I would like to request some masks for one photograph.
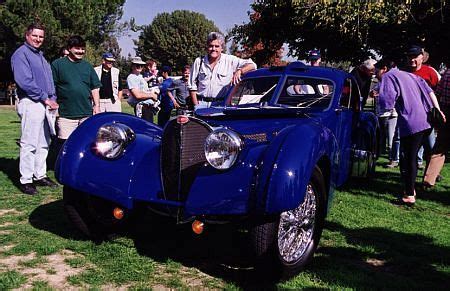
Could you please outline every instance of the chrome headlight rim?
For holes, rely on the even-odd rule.
[[[243,138],[239,134],[232,130],[225,127],[221,127],[217,128],[214,128],[207,137],[205,141],[204,151],[206,159],[209,165],[218,170],[224,171],[229,169],[235,164],[244,145]],[[217,156],[211,158],[211,143],[214,138],[217,144],[217,137],[221,136],[228,138],[229,146],[227,149],[228,150],[227,161],[224,160],[224,154]],[[221,158],[222,162],[220,163]]]
[[[134,142],[136,136],[133,130],[128,126],[122,123],[116,122],[104,123],[106,124],[101,125],[97,131],[96,138],[94,144],[95,153],[99,156],[107,159],[112,160],[119,158],[126,150],[126,148],[133,140]]]

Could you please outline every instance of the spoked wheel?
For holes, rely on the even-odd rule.
[[[65,211],[69,219],[83,234],[92,239],[97,241],[107,239],[109,235],[117,232],[121,229],[125,222],[125,220],[118,220],[113,217],[113,211],[116,205],[108,201],[73,189],[69,187],[65,186],[63,190],[63,199]]]
[[[299,273],[310,260],[313,256],[321,236],[324,221],[325,211],[325,184],[320,169],[316,167],[310,180],[306,188],[304,201],[297,208],[281,213],[277,218],[272,221],[257,225],[251,231],[252,246],[255,252],[257,260],[257,267],[261,270],[271,272],[277,272],[275,276],[286,279]]]

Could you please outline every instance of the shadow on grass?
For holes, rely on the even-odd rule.
[[[346,239],[344,246],[325,246],[319,248],[315,257],[305,271],[311,276],[318,279],[324,284],[335,285],[346,288],[363,289],[370,287],[375,289],[394,288],[442,289],[449,282],[450,276],[443,270],[450,265],[450,248],[435,245],[431,239],[422,235],[401,233],[382,228],[373,228],[351,229],[337,223],[327,222],[325,228],[332,232],[340,232]],[[189,224],[175,226],[172,222],[147,214],[133,224],[129,232],[121,234],[135,241],[134,245],[140,254],[163,264],[169,260],[178,262],[184,266],[196,268],[211,276],[222,279],[243,289],[275,289],[277,284],[270,275],[257,273],[253,268],[247,233],[236,231],[231,225],[207,226],[205,233],[199,236],[193,234]],[[51,232],[66,239],[81,240],[85,239],[66,219],[61,200],[38,206],[31,214],[29,220],[34,227]],[[122,243],[113,239],[112,243]]]
[[[309,270],[316,277],[325,282],[334,282],[343,287],[362,289],[370,288],[377,289],[393,288],[398,289],[444,289],[450,281],[450,275],[443,270],[449,267],[450,262],[450,248],[434,245],[432,239],[421,235],[401,233],[382,228],[375,228],[350,229],[336,223],[327,222],[325,229],[343,234],[349,247],[323,247],[319,248]]]
[[[16,187],[19,188],[20,184],[19,177],[20,179],[19,170],[19,159],[17,158],[7,158],[1,157],[0,160],[0,171],[3,172]]]
[[[62,200],[58,200],[49,203],[38,206],[37,208],[33,210],[29,217],[29,221],[32,226],[38,229],[47,231],[66,239],[81,240],[86,240],[87,238],[83,236],[68,220],[65,214]]]
[[[395,172],[389,171],[378,171],[369,183],[370,183],[370,189],[368,189],[368,184],[367,180],[361,179],[352,179],[341,188],[339,190],[345,191],[351,194],[369,196],[388,201],[392,201],[391,197],[386,196],[387,193],[395,197],[400,197],[403,190],[399,171]],[[416,183],[416,190],[418,199],[436,202],[445,205],[450,205],[450,186],[444,183],[439,183],[439,190],[435,189],[424,191],[419,183]]]

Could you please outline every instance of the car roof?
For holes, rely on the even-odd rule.
[[[350,76],[350,74],[342,70],[334,68],[326,67],[309,66],[301,62],[293,62],[286,66],[275,66],[267,68],[263,68],[253,71],[249,72],[245,74],[245,78],[267,77],[272,76],[290,75],[305,76],[323,78],[330,79],[335,81],[338,79],[342,79]]]

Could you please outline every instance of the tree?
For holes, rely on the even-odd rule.
[[[434,60],[440,60],[445,56],[449,41],[450,32],[444,24],[450,15],[450,6],[444,1],[317,1],[295,0],[262,0],[254,2],[251,6],[254,12],[250,14],[250,19],[249,23],[235,27],[232,31],[233,38],[243,46],[252,47],[261,43],[262,49],[258,53],[263,56],[266,62],[280,48],[283,43],[287,43],[292,55],[303,59],[309,50],[316,48],[320,49],[327,61],[350,61],[356,63],[366,58],[374,52],[401,58],[406,46],[415,43],[424,46],[430,53]]]
[[[71,35],[77,34],[83,36],[87,43],[88,53],[86,58],[93,63],[97,63],[101,58],[102,44],[112,36],[117,28],[117,23],[122,15],[122,6],[126,0],[87,0],[83,1],[75,0],[50,0],[46,1],[36,0],[5,0],[0,6],[0,61],[9,62],[10,57],[14,51],[24,40],[24,33],[27,25],[34,21],[38,21],[44,24],[46,28],[46,39],[43,46],[47,59],[51,60],[57,58],[59,49],[66,44],[67,38]]]
[[[180,71],[187,64],[192,64],[196,57],[202,56],[205,52],[206,40],[208,33],[214,31],[219,31],[212,21],[206,19],[204,15],[196,12],[182,10],[178,10],[171,13],[164,13],[158,14],[149,26],[144,26],[137,42],[137,54],[146,59],[154,59],[160,64],[172,66],[173,70]]]

